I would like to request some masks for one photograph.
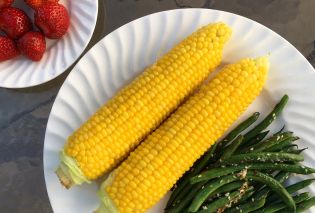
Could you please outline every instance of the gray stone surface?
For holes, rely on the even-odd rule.
[[[15,90],[0,88],[0,204],[0,213],[22,213],[52,212],[47,195],[43,176],[42,159],[42,153],[46,123],[51,107],[60,87],[71,69],[51,82],[32,88]],[[309,0],[196,0],[100,0],[100,10],[96,30],[88,49],[104,36],[122,25],[142,16],[159,11],[184,7],[199,7],[219,9],[242,15],[257,21],[269,27],[287,39],[311,60],[315,59],[314,41],[315,37],[315,27],[314,23],[315,15],[315,0]]]

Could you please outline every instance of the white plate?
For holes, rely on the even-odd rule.
[[[314,70],[304,57],[290,44],[276,33],[253,21],[237,15],[221,11],[205,9],[183,9],[168,11],[154,14],[138,19],[118,29],[107,36],[91,49],[81,60],[70,74],[61,89],[54,103],[49,119],[45,136],[44,157],[44,166],[46,185],[52,208],[57,213],[75,213],[92,212],[98,205],[98,200],[96,196],[97,184],[85,185],[67,190],[61,186],[54,172],[59,163],[58,153],[62,148],[67,137],[99,107],[105,102],[120,88],[132,79],[174,45],[199,27],[211,22],[224,21],[233,28],[233,36],[224,51],[224,63],[234,62],[243,57],[252,57],[270,54],[271,67],[268,80],[262,93],[244,114],[246,116],[255,111],[266,113],[286,92],[290,97],[290,101],[278,124],[272,125],[275,129],[280,127],[281,123],[285,123],[286,127],[301,137],[301,146],[310,148],[305,155],[306,163],[315,166],[314,157],[310,155],[315,149],[314,143],[315,139],[314,127],[315,121],[315,75]],[[152,213],[163,212],[163,207],[166,201],[166,197],[150,211]],[[315,187],[311,186],[310,190],[315,193]]]
[[[67,0],[63,0],[59,2],[64,5],[69,11],[71,25],[66,35],[62,38],[58,40],[54,40],[46,39],[47,45],[47,49],[43,57],[40,62],[34,62],[23,56],[0,63],[0,87],[11,88],[20,88],[29,87],[41,84],[53,79],[61,74],[77,60],[88,44],[92,36],[96,23],[98,11],[98,0],[81,0],[75,1]],[[33,21],[33,12],[29,7],[25,5],[24,1],[14,1],[16,2],[15,6],[24,9]]]

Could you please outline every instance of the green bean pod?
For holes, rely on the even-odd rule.
[[[220,168],[215,168],[202,172],[202,173],[191,178],[190,181],[193,184],[195,184],[202,181],[208,181],[217,177],[240,171],[244,169],[253,170],[268,170],[283,171],[300,174],[310,174],[315,173],[315,169],[313,168],[308,167],[299,165],[289,164],[267,163],[256,163],[251,164],[242,164],[235,166]]]
[[[255,188],[252,188],[252,189],[245,192],[245,193],[239,201],[238,203],[241,203],[246,202],[247,199],[251,197],[252,197],[252,196],[255,192]]]
[[[240,180],[241,181],[238,181],[232,182],[221,187],[216,190],[211,194],[209,196],[207,200],[210,200],[218,195],[221,195],[227,192],[230,192],[237,189],[241,187],[245,182]]]
[[[191,212],[197,212],[201,206],[212,193],[216,190],[224,185],[235,181],[241,179],[236,175],[228,175],[219,179],[211,181],[202,188],[195,197],[192,202],[188,209],[190,213]]]
[[[281,152],[285,152],[289,153],[295,148],[293,147],[298,147],[298,145],[292,143],[292,141],[288,140],[286,140],[272,147],[267,150],[264,151],[269,152],[276,152],[280,151]]]
[[[226,147],[222,154],[221,158],[219,159],[223,161],[227,159],[234,154],[234,153],[242,142],[243,140],[243,136],[241,135],[239,135],[230,145]]]
[[[292,142],[295,138],[296,140],[299,138],[292,137],[292,133],[290,132],[285,132],[278,135],[273,136],[260,143],[256,144],[252,146],[247,147],[247,148],[242,150],[242,152],[253,152],[253,153],[257,152],[261,152],[269,149],[276,145],[288,140]]]
[[[248,171],[246,176],[249,180],[253,179],[252,180],[264,183],[265,184],[268,186],[282,198],[283,202],[287,204],[288,207],[294,210],[296,209],[295,203],[292,197],[288,192],[282,185],[280,182],[273,178],[260,172]]]
[[[201,189],[203,187],[203,183],[199,183],[199,184],[191,188],[187,195],[185,193],[182,200],[178,200],[178,202],[176,206],[166,209],[165,208],[165,213],[180,213],[188,206],[191,201]]]
[[[276,143],[272,146],[268,147],[262,151],[271,152],[281,150],[286,147],[290,146],[294,141],[299,140],[299,137],[293,136],[295,137],[290,137],[284,140],[283,140],[278,143]]]
[[[249,196],[248,198],[253,198],[250,200],[254,201],[257,200],[261,198],[266,198],[270,192],[271,190],[272,189],[265,187],[263,187],[253,192],[253,197]],[[280,172],[274,176],[274,179],[278,181],[279,183],[283,183],[285,181],[289,178],[290,174],[289,172]],[[242,200],[241,198],[240,203],[246,202],[245,201],[247,200]]]
[[[298,204],[296,209],[296,213],[302,213],[310,208],[315,205],[315,197],[313,197],[309,199],[302,202]],[[287,208],[285,209],[283,209],[276,212],[277,213],[287,213],[291,210]]]
[[[237,202],[243,195],[247,190],[249,190],[253,189],[253,187],[249,187],[248,189],[241,192],[240,190],[237,190],[223,197],[218,199],[207,205],[202,208],[203,209],[197,212],[200,213],[212,213],[217,211],[217,209],[225,207],[230,205],[234,202]]]
[[[302,161],[305,159],[302,155],[286,153],[285,153],[263,152],[265,153],[252,153],[240,154],[234,155],[224,161],[218,163],[214,165],[217,166],[231,164],[246,163],[265,162],[297,162]]]
[[[254,211],[253,213],[273,213],[286,208],[287,206],[286,204],[281,202],[275,203],[269,205],[267,201],[266,204],[262,209]],[[297,204],[298,204],[310,198],[310,194],[306,192],[293,197],[294,202]]]
[[[315,205],[315,197],[313,197],[309,199],[304,201],[297,205],[296,213],[301,213]]]
[[[283,127],[277,132],[272,135],[277,135],[283,132],[285,128],[285,125],[283,125]]]
[[[288,151],[288,153],[295,154],[300,154],[304,151],[308,149],[307,148],[303,148],[303,149],[292,150]]]
[[[263,140],[268,134],[271,131],[267,130],[269,131],[265,131],[258,134],[247,142],[243,142],[245,143],[240,145],[240,149],[244,149],[243,148],[257,144]]]
[[[315,179],[307,179],[302,181],[301,181],[286,187],[286,190],[291,194],[292,194],[312,184],[315,180]],[[270,203],[271,203],[278,200],[278,195],[276,194],[272,194],[267,198],[267,202]]]
[[[244,141],[247,141],[252,138],[259,133],[268,127],[278,116],[282,111],[287,103],[289,98],[288,95],[284,95],[281,99],[280,101],[268,115],[256,126],[250,131],[244,135]]]
[[[229,213],[246,213],[254,211],[264,206],[265,204],[265,197],[264,197],[255,201],[251,201],[248,203],[237,206],[230,209],[228,209],[224,212]]]
[[[252,114],[252,115],[242,122],[236,127],[227,135],[218,143],[218,148],[221,148],[225,146],[238,136],[239,134],[250,126],[259,118],[260,114],[259,112],[256,112]]]

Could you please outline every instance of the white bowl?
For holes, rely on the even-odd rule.
[[[47,45],[47,49],[42,59],[38,62],[34,62],[28,59],[24,56],[20,56],[14,59],[3,62],[0,62],[0,87],[11,88],[20,88],[29,87],[41,84],[53,79],[61,74],[77,60],[88,44],[93,34],[96,23],[98,11],[98,0],[78,0],[74,1],[68,0],[63,0],[59,2],[64,5],[68,10],[71,24],[67,34],[62,38],[58,40],[54,40],[46,39]],[[18,0],[14,5],[24,10],[33,21],[33,10],[25,4],[23,0]]]

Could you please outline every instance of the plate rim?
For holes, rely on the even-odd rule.
[[[62,69],[62,71],[58,72],[54,75],[47,78],[42,81],[37,82],[25,85],[17,86],[13,85],[1,84],[0,82],[0,88],[9,89],[19,89],[30,88],[42,85],[51,81],[55,79],[67,71],[67,69],[68,69],[75,64],[75,66],[70,70],[69,75],[76,66],[76,64],[80,62],[81,58],[87,53],[91,50],[89,50],[85,53],[84,52],[89,44],[95,31],[96,25],[98,19],[99,9],[99,2],[98,0],[94,0],[90,2],[95,5],[95,15],[93,18],[93,24],[91,28],[91,30],[88,34],[88,38],[84,44],[82,49],[78,55],[78,56],[74,58],[72,62],[68,62],[70,63],[65,65]],[[99,41],[97,43],[90,48],[91,49],[96,45]],[[57,96],[60,93],[58,92]],[[65,80],[66,80],[68,76],[67,76]],[[64,81],[62,84],[63,85]]]
[[[152,13],[135,19],[122,25],[106,35],[96,43],[83,55],[81,57],[66,78],[59,90],[56,96],[49,115],[46,126],[45,131],[44,143],[43,148],[43,168],[44,178],[46,190],[50,204],[52,210],[54,210],[53,206],[51,202],[50,194],[48,190],[46,177],[47,173],[45,163],[45,150],[47,137],[47,133],[50,119],[53,113],[53,111],[56,106],[56,101],[61,93],[63,88],[66,87],[68,81],[66,80],[70,79],[74,72],[78,72],[79,63],[91,52],[98,47],[99,43],[102,43],[108,37],[117,32],[122,28],[126,26],[136,22],[142,19],[148,18],[151,16],[158,15],[164,13],[170,13],[180,11],[212,11],[230,15],[231,16],[235,16],[238,18],[244,19],[257,25],[272,33],[275,37],[276,36],[281,39],[281,42],[287,46],[288,46],[296,51],[303,61],[305,65],[307,64],[308,68],[315,74],[315,69],[302,53],[292,44],[278,33],[264,25],[256,21],[241,15],[234,13],[222,10],[206,8],[178,8],[176,9],[165,10],[161,11]],[[302,71],[305,72],[307,71]]]

